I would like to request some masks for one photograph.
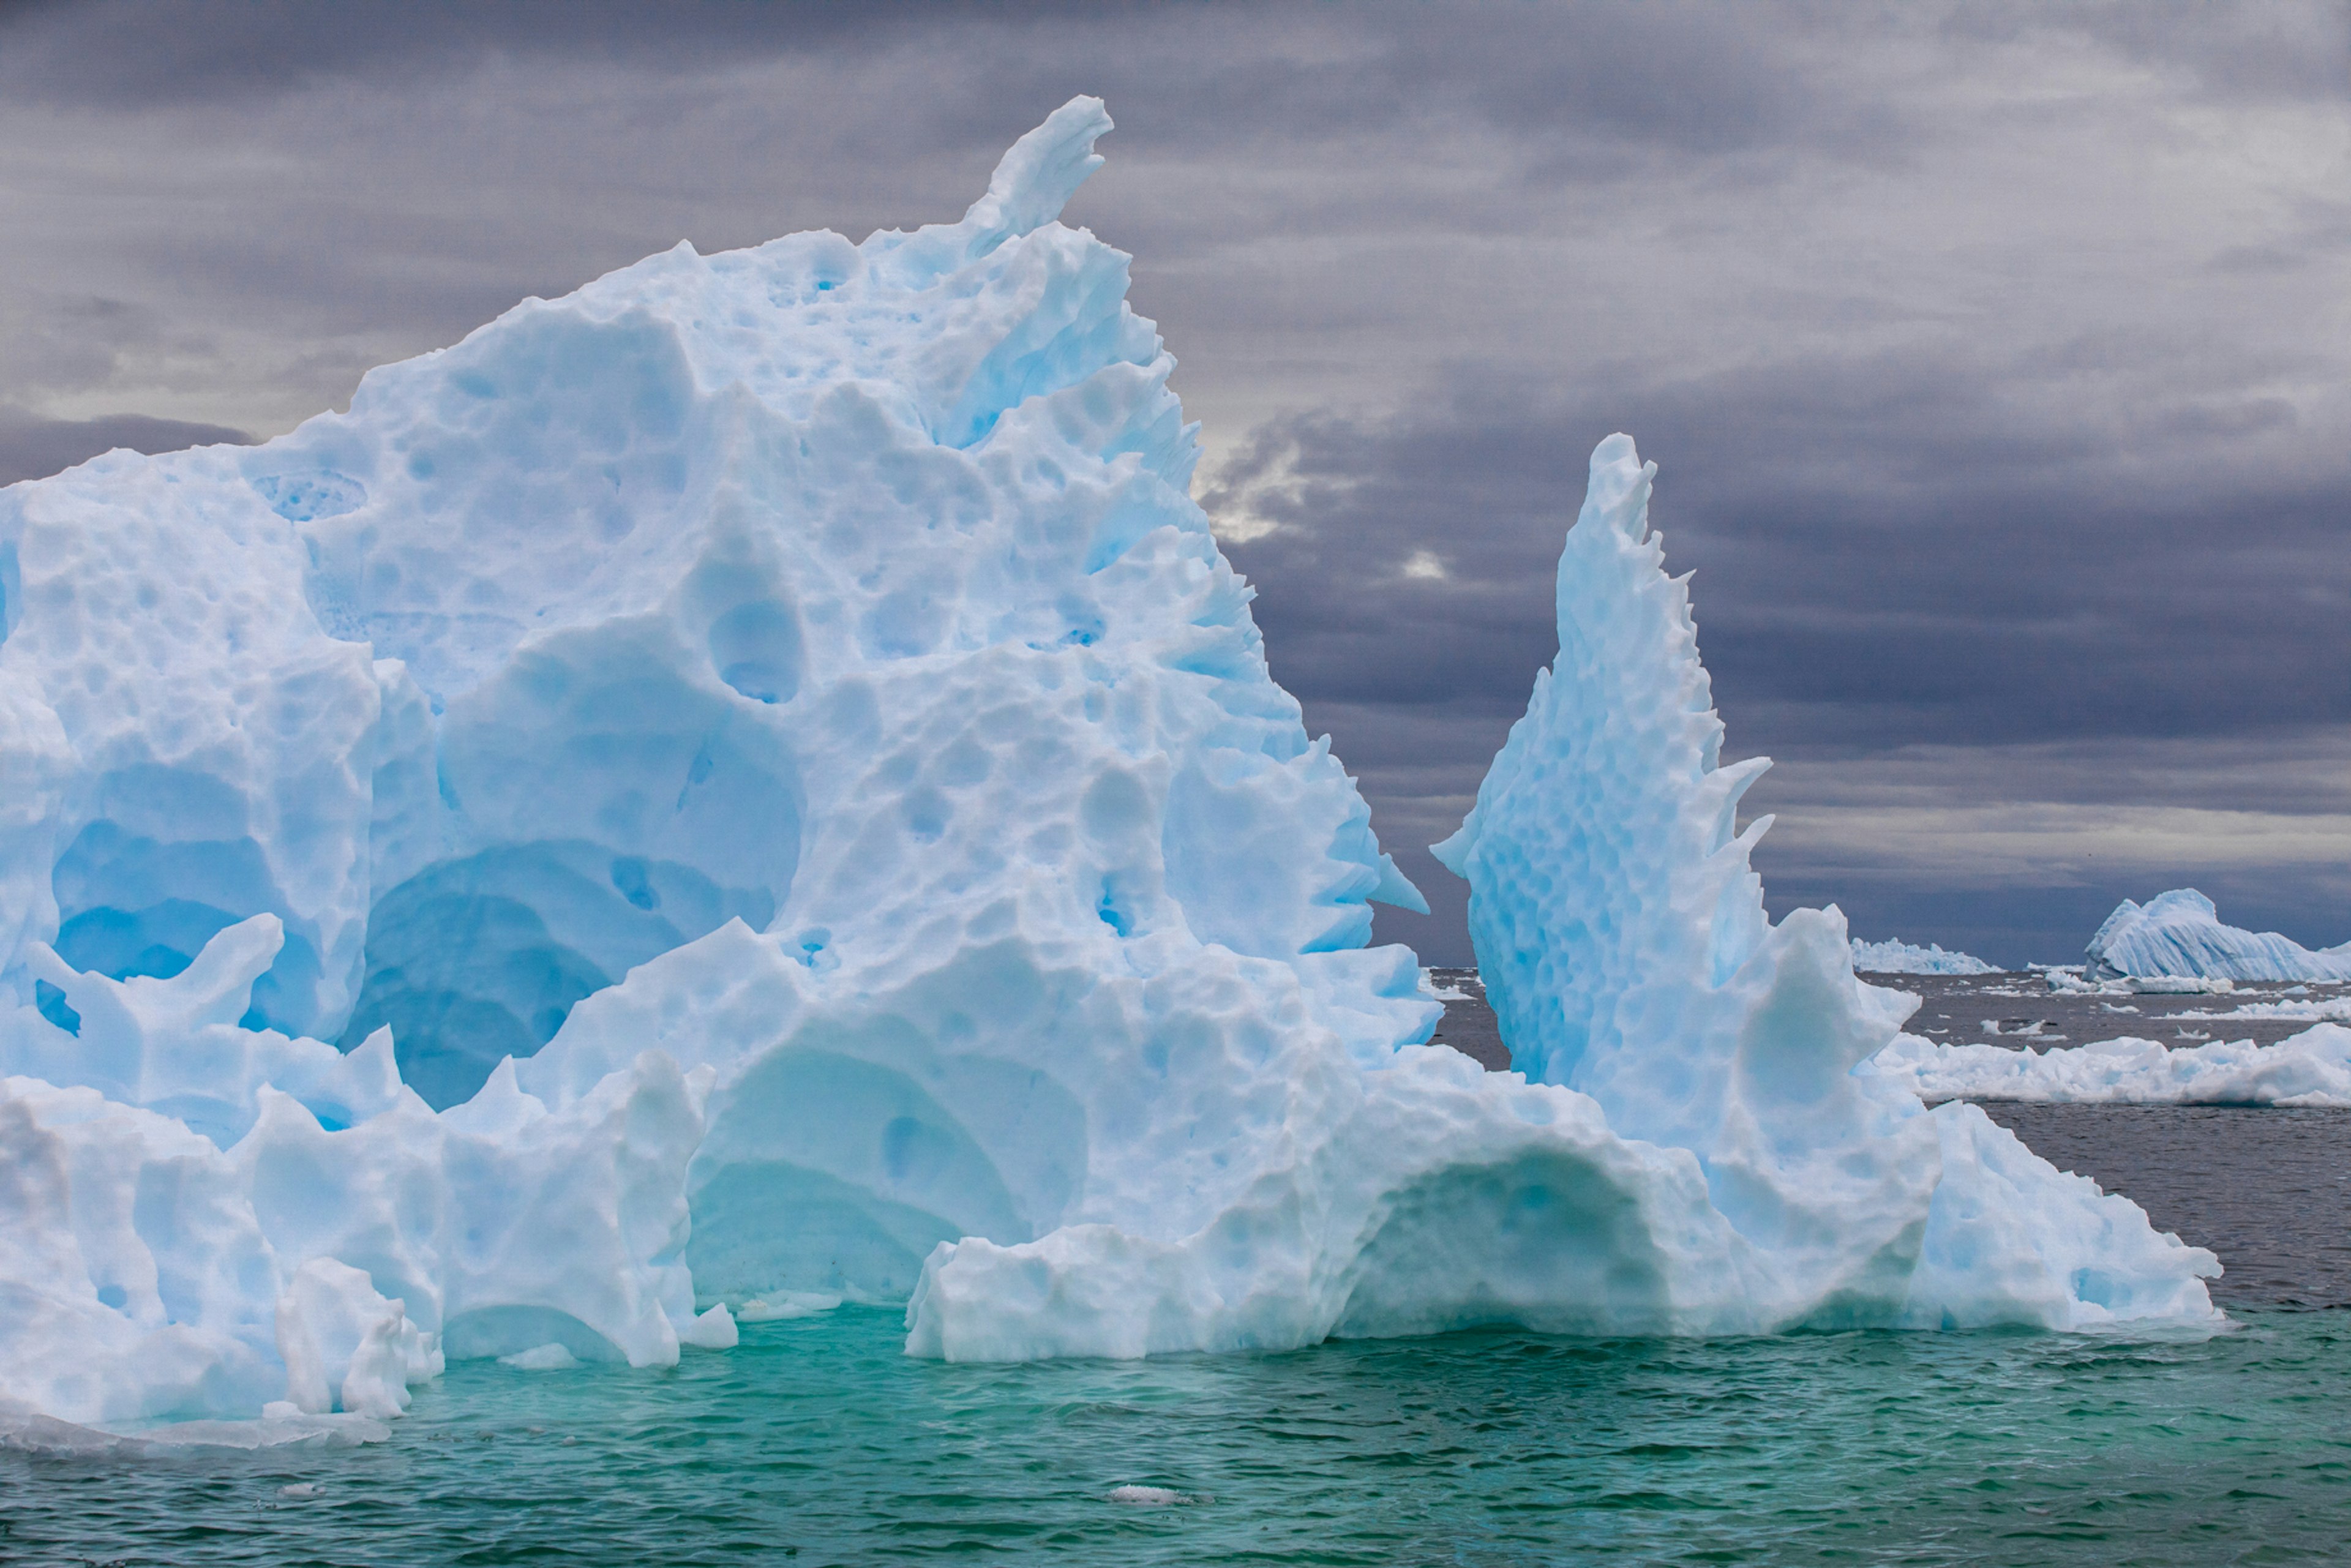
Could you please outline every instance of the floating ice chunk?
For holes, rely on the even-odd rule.
[[[2133,1036],[2038,1052],[1973,1044],[1949,1045],[1903,1034],[1867,1064],[1865,1071],[1900,1083],[1925,1098],[2104,1103],[2184,1103],[2351,1107],[2351,1027],[2322,1023],[2270,1046],[2241,1040],[2168,1048],[2159,1042]]]
[[[2252,933],[2220,923],[2213,901],[2193,889],[2177,889],[2159,894],[2143,906],[2126,899],[2103,924],[2087,946],[2088,977],[2128,977],[2140,985],[2165,977],[2220,981],[2351,981],[2351,942],[2324,950],[2310,950],[2276,933]]]
[[[783,1291],[747,1301],[736,1311],[737,1320],[747,1322],[789,1320],[818,1315],[833,1311],[842,1304],[843,1297],[832,1292]]]
[[[716,1303],[677,1327],[680,1344],[703,1349],[730,1349],[739,1343],[739,1333],[736,1320],[724,1303]]]
[[[581,1363],[566,1346],[559,1343],[549,1343],[498,1357],[499,1364],[522,1370],[534,1371],[564,1370],[579,1366]]]
[[[1857,972],[1968,976],[2000,972],[1993,966],[1969,954],[1945,951],[1936,943],[1922,947],[1896,939],[1875,943],[1857,941],[1853,942],[1854,967]]]

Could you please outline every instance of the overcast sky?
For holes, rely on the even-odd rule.
[[[2006,962],[2070,958],[2116,899],[2198,884],[2235,921],[2329,945],[2351,937],[2351,18],[2345,5],[1782,5],[1740,4],[1055,6],[15,5],[0,8],[0,482],[45,474],[110,446],[270,436],[346,398],[367,367],[450,342],[528,294],[552,295],[686,237],[705,253],[813,226],[864,233],[958,216],[1009,141],[1077,91],[1107,99],[1109,160],[1065,214],[1136,256],[1133,303],[1165,331],[1209,451],[1196,492],[1252,581],[1274,671],[1363,780],[1379,831],[1438,911],[1380,922],[1433,962],[1466,961],[1461,889],[1420,847],[1451,831],[1554,643],[1550,576],[1595,442],[1623,428],[1660,467],[1653,516],[1693,589],[1730,754],[1779,759],[1748,802],[1780,818],[1758,856],[1775,907],[1836,901],[1862,936],[1937,940]]]

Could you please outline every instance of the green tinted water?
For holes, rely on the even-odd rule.
[[[2201,1343],[2133,1343],[2041,1335],[1830,1335],[1726,1342],[1569,1341],[1503,1331],[1249,1356],[970,1368],[905,1359],[895,1313],[847,1308],[826,1318],[747,1326],[737,1351],[690,1354],[675,1370],[527,1373],[483,1363],[453,1365],[380,1446],[294,1456],[106,1463],[11,1457],[0,1461],[0,1562],[297,1564],[1082,1563],[2260,1563],[2339,1561],[2351,1541],[2351,1317],[2341,1312],[2246,1314],[2242,1330]],[[1164,1487],[1189,1500],[1158,1507],[1112,1500],[1120,1486]]]

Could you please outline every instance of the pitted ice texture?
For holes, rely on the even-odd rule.
[[[1110,121],[1079,99],[1016,146],[962,223],[852,243],[820,233],[706,259],[683,246],[553,302],[528,301],[450,350],[371,372],[350,404],[262,447],[107,457],[0,496],[0,977],[16,994],[0,1024],[24,1242],[0,1245],[0,1394],[77,1420],[314,1406],[431,1358],[361,1352],[368,1332],[431,1335],[449,1355],[568,1350],[647,1363],[732,1333],[719,1302],[804,1291],[903,1300],[941,1240],[1032,1239],[1134,1185],[1146,1156],[1204,1206],[1249,1173],[1217,1140],[1257,1121],[1295,1038],[1371,1060],[1426,1034],[1437,1012],[1404,949],[1366,952],[1370,897],[1420,904],[1374,839],[1364,801],[1268,673],[1248,599],[1186,493],[1197,444],[1165,382],[1174,361],[1126,303],[1127,257],[1056,220]],[[314,1333],[308,1319],[327,1262],[364,1272],[373,1293]],[[160,1159],[205,1204],[183,1215],[127,1197]],[[1187,1108],[1217,1120],[1187,1127],[1163,1086],[1240,1076]]]
[[[2308,949],[2277,933],[2255,933],[2221,923],[2212,900],[2194,889],[2177,889],[2161,894],[2142,905],[2126,899],[2105,919],[2088,945],[2086,971],[2091,977],[2196,977],[2243,981],[2351,982],[2351,942],[2320,950]]]
[[[107,456],[0,497],[0,1410],[88,1423],[209,1415],[278,1422],[251,1442],[386,1416],[449,1355],[664,1364],[789,1301],[906,1301],[913,1352],[986,1359],[1264,1346],[1504,1320],[1588,1333],[1743,1331],[1807,1322],[2204,1320],[2198,1255],[2160,1244],[2127,1204],[2049,1197],[2022,1148],[1841,1077],[1897,1015],[1852,981],[1833,919],[1725,927],[1773,967],[1718,974],[1668,920],[1630,921],[1614,950],[1646,1001],[1511,991],[1510,1009],[1637,1019],[1673,1058],[1593,1087],[1527,1082],[1425,1043],[1440,1011],[1408,950],[1368,947],[1371,898],[1422,906],[1373,836],[1365,802],[1268,671],[1249,601],[1186,491],[1196,455],[1156,331],[1126,306],[1127,257],[1057,220],[1109,119],[1080,98],[1014,147],[963,222],[852,242],[822,233],[705,258],[684,246],[364,379],[350,406],[259,447]],[[1698,827],[1665,742],[1608,752],[1630,819],[1617,855],[1536,864],[1636,914],[1729,817],[1719,783]],[[1704,692],[1695,656],[1632,637],[1622,660],[1628,726],[1657,678]],[[1679,602],[1646,558],[1590,589],[1629,617]],[[1751,991],[1778,1008],[1729,1091],[1719,1036]]]

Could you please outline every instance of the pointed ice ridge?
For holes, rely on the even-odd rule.
[[[1770,764],[1762,758],[1720,768],[1723,732],[1698,651],[1686,579],[1665,574],[1661,539],[1646,522],[1654,465],[1641,464],[1629,437],[1612,435],[1593,452],[1590,492],[1561,557],[1556,597],[1560,650],[1489,772],[1461,830],[1434,850],[1441,862],[1473,883],[1469,919],[1489,994],[1520,1070],[1541,1080],[1585,1089],[1629,1071],[1662,1040],[1707,1035],[1710,1055],[1726,1053],[1738,1003],[1720,989],[1762,944],[1769,925],[1749,854],[1771,819],[1733,835],[1738,800]],[[1635,1136],[1655,1104],[1613,1104]],[[1702,1103],[1687,1112],[1701,1121],[1712,1113]]]
[[[959,226],[970,235],[969,259],[983,256],[1008,237],[1024,235],[1056,220],[1079,186],[1106,161],[1093,150],[1096,140],[1114,127],[1102,99],[1081,95],[1069,101],[1008,149],[993,172],[987,192],[968,209]]]
[[[1834,906],[1770,921],[1750,855],[1771,819],[1734,832],[1736,804],[1765,763],[1719,764],[1723,731],[1698,653],[1686,578],[1668,577],[1646,514],[1655,471],[1620,434],[1594,450],[1588,497],[1561,555],[1557,596],[1560,650],[1492,767],[1461,830],[1435,852],[1472,885],[1468,916],[1487,995],[1520,1071],[1593,1096],[1617,1134],[1690,1151],[1723,1218],[1763,1253],[1799,1314],[1904,1322],[2037,1320],[2066,1327],[2127,1317],[2203,1313],[2210,1256],[2155,1235],[2136,1206],[2074,1186],[1963,1104],[1925,1113],[1915,1097],[1856,1068],[1893,1042],[1917,999],[1857,981],[1843,916]],[[1994,1282],[2019,1263],[2032,1259],[2027,1291]]]

